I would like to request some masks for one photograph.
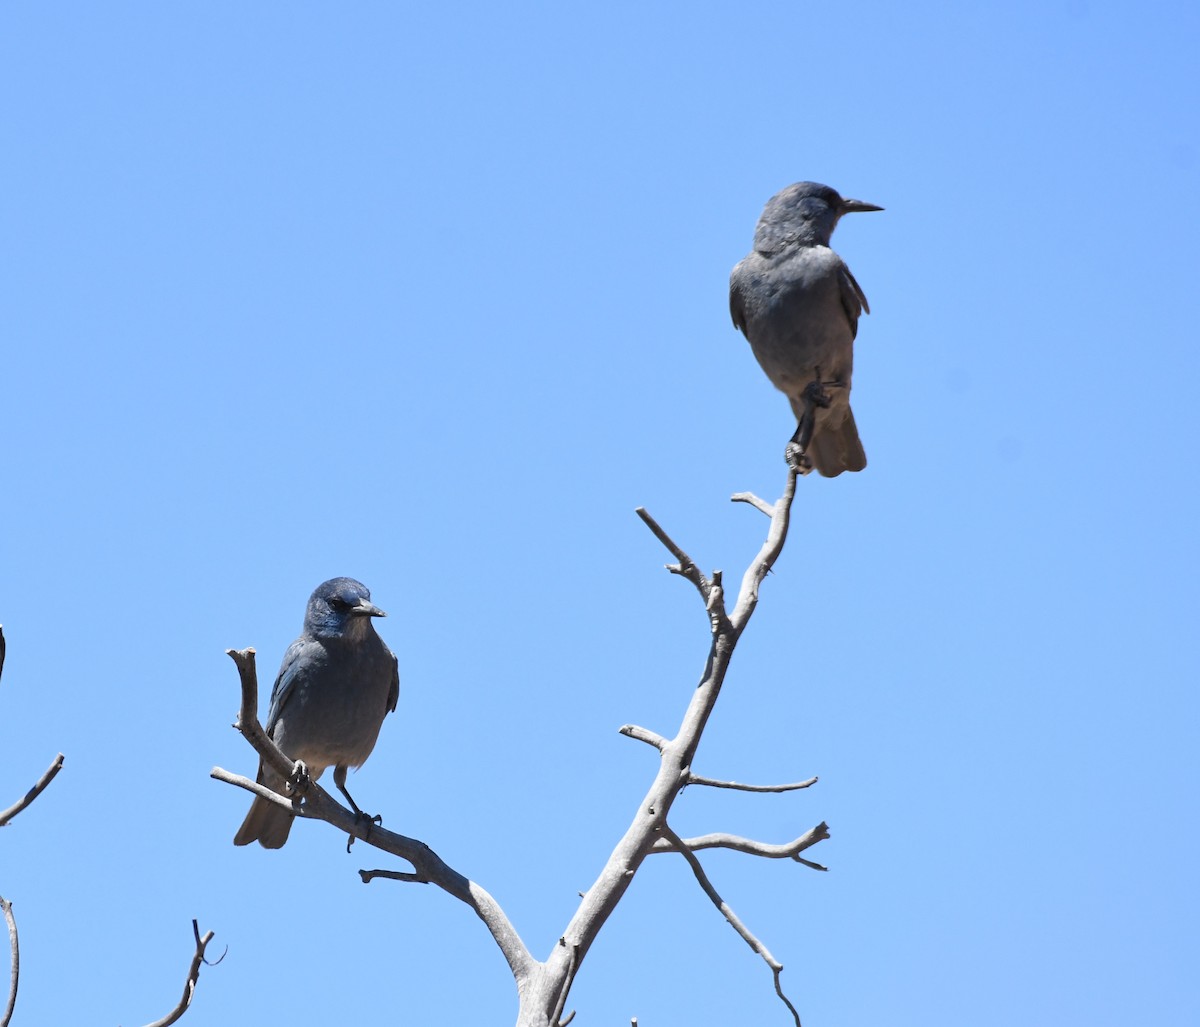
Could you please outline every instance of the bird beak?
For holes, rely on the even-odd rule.
[[[844,199],[842,205],[842,213],[855,212],[862,212],[881,211],[885,208],[855,199]]]
[[[387,616],[386,612],[366,600],[361,600],[355,607],[351,608],[351,614],[356,616],[385,617]]]

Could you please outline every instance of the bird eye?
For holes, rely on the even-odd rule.
[[[349,603],[345,599],[340,596],[331,596],[328,601],[330,606],[336,609],[340,610],[349,608]]]

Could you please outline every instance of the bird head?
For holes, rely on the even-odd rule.
[[[361,635],[372,629],[370,625],[370,618],[387,616],[385,612],[370,602],[370,591],[361,583],[349,577],[338,577],[322,583],[312,594],[308,603],[305,619],[305,632],[313,636],[326,638]]]
[[[827,245],[842,214],[853,212],[879,211],[884,208],[862,201],[844,198],[829,186],[812,182],[799,182],[785,188],[768,201],[757,224],[754,247],[756,251],[765,256],[773,256],[792,244],[797,243],[802,246]]]

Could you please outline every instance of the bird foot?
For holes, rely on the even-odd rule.
[[[289,791],[294,794],[304,795],[311,783],[311,778],[306,764],[300,760],[296,760],[286,783]]]
[[[813,463],[799,443],[791,440],[785,448],[785,460],[788,466],[798,474],[802,476],[809,474],[813,469]]]
[[[816,406],[827,408],[831,405],[832,397],[821,380],[815,379],[807,384],[803,393],[804,399]],[[840,383],[832,382],[828,384],[836,385]]]
[[[372,825],[377,826],[381,826],[382,822],[382,815],[369,816],[356,808],[355,824],[356,828],[365,821],[367,825],[366,830],[367,839],[369,839]],[[356,838],[352,833],[348,838],[346,850],[349,853]]]

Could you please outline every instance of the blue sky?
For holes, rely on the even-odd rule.
[[[229,955],[204,973],[187,1024],[350,1022],[383,1012],[400,1022],[512,1023],[516,996],[499,952],[468,909],[432,889],[358,881],[357,868],[391,865],[318,824],[302,824],[279,853],[230,845],[249,799],[207,777],[213,764],[250,774],[255,757],[233,730],[238,680],[224,648],[255,645],[266,689],[317,582],[356,575],[390,614],[380,630],[400,655],[401,701],[352,791],[390,827],[421,838],[499,898],[535,955],[545,956],[633,814],[654,769],[652,751],[616,733],[628,721],[673,734],[704,660],[707,626],[691,587],[661,571],[666,555],[632,512],[644,504],[702,566],[740,577],[766,522],[730,493],[779,494],[791,415],[728,320],[727,279],[768,196],[794,180],[816,179],[887,210],[846,219],[833,239],[872,301],[858,338],[854,406],[870,462],[863,474],[800,482],[792,536],[738,653],[695,769],[711,776],[770,783],[820,775],[818,787],[784,796],[684,793],[673,820],[682,835],[726,830],[781,842],[826,819],[833,835],[813,852],[830,873],[728,853],[702,856],[715,885],[779,959],[806,1024],[1194,1024],[1200,1017],[1196,977],[1197,569],[1195,244],[1200,207],[1195,5],[1067,3],[634,5],[8,4],[0,14],[0,124],[3,132],[0,609],[10,652],[0,690],[0,806],[18,797],[61,749],[67,764],[49,791],[0,835],[0,894],[13,901],[24,949],[16,1025],[149,1022],[177,1000],[196,916]],[[569,1002],[586,1024],[788,1024],[766,969],[710,907],[681,859],[655,856],[644,868],[584,965]]]

